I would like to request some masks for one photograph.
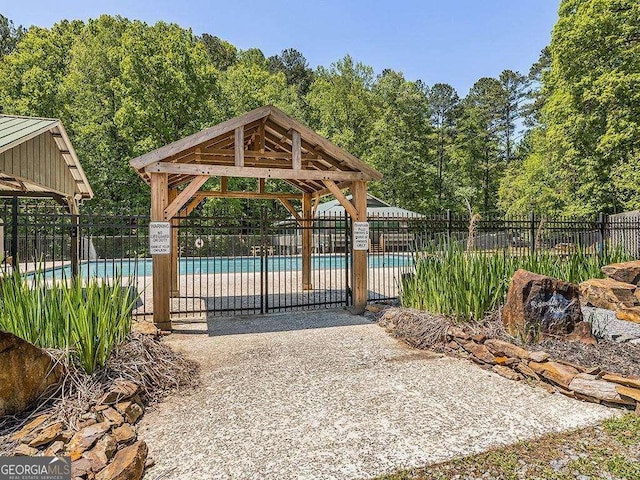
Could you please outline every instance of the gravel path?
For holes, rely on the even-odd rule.
[[[612,410],[593,404],[582,403],[497,376],[464,361],[415,350],[388,336],[381,327],[343,312],[325,312],[286,314],[253,319],[213,320],[210,325],[216,336],[209,336],[192,324],[167,338],[167,342],[202,365],[202,387],[187,395],[171,397],[146,414],[140,426],[141,437],[146,440],[156,464],[144,478],[203,479],[349,479],[366,478],[404,468],[428,464],[556,431],[589,425],[614,414]]]

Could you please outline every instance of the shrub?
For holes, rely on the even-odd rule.
[[[445,251],[422,251],[416,261],[415,275],[405,276],[402,282],[400,297],[403,306],[425,310],[435,314],[443,314],[461,321],[480,320],[496,309],[504,302],[511,279],[516,270],[520,268],[574,283],[578,283],[588,279],[602,277],[601,267],[606,264],[628,260],[627,256],[620,250],[613,250],[603,255],[594,254],[579,250],[562,256],[549,252],[541,252],[524,256],[513,256],[503,252],[484,253],[479,251],[466,252],[459,244],[455,244]]]
[[[74,279],[67,282],[48,284],[42,273],[37,273],[32,276],[23,276],[17,272],[0,278],[0,329],[11,333],[40,347],[64,350],[70,360],[78,362],[89,375],[105,365],[114,347],[123,342],[129,334],[131,325],[131,314],[136,298],[132,299],[129,290],[122,287],[118,278],[112,284],[94,279],[84,282],[80,279]]]

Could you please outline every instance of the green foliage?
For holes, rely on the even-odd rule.
[[[560,5],[558,22],[554,28],[551,43],[549,47],[550,67],[542,66],[542,91],[538,98],[543,104],[539,114],[538,139],[530,156],[537,156],[535,162],[525,162],[520,170],[523,186],[532,180],[536,183],[511,195],[518,197],[517,204],[523,206],[534,203],[546,178],[535,178],[528,169],[548,170],[553,179],[553,196],[559,198],[563,213],[574,215],[591,215],[599,211],[610,212],[638,208],[640,204],[639,174],[640,158],[640,62],[640,3],[634,0],[563,0]],[[505,178],[503,194],[513,178]],[[508,198],[501,194],[501,204],[508,204]],[[514,207],[514,213],[524,213]],[[559,204],[554,198],[551,203]]]
[[[13,22],[6,17],[0,14],[0,58],[7,54],[11,53],[15,49],[17,44],[25,33],[25,29],[21,26],[16,27]]]
[[[354,60],[349,55],[333,64],[329,68],[319,67],[306,99],[310,110],[310,125],[322,135],[357,156],[362,156],[365,152],[374,117],[374,100],[371,90],[374,79],[372,68]]]
[[[435,209],[436,171],[430,157],[429,138],[432,128],[430,123],[427,91],[422,83],[406,81],[401,73],[385,70],[373,85],[372,94],[376,101],[375,107],[376,113],[371,132],[376,141],[372,143],[364,157],[385,177],[384,181],[372,186],[372,191],[393,204],[417,211],[431,211]]]
[[[606,264],[624,261],[628,259],[621,251],[615,249],[601,256],[578,250],[565,257],[546,251],[524,256],[513,256],[503,252],[488,253],[477,251],[465,252],[460,245],[454,244],[444,251],[424,252],[420,254],[416,262],[416,274],[403,279],[400,298],[403,306],[425,310],[434,313],[450,316],[460,321],[480,320],[500,306],[504,301],[512,277],[516,270],[522,269],[564,280],[573,283],[578,283],[588,279],[602,277],[601,267]]]
[[[31,278],[23,276],[16,272],[0,279],[0,329],[14,334],[40,347],[62,349],[89,374],[104,366],[114,348],[128,337],[131,325],[131,312],[136,299],[132,298],[129,289],[122,287],[118,278],[111,284],[93,279],[85,284],[80,280],[74,280],[65,285],[60,283],[48,284],[42,273],[38,273]]]

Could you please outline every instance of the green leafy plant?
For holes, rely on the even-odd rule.
[[[460,244],[453,244],[444,251],[428,250],[417,256],[415,274],[403,277],[400,297],[403,306],[425,310],[438,314],[443,314],[461,321],[479,320],[489,313],[496,310],[504,301],[512,277],[516,270],[520,268],[574,283],[578,283],[588,279],[602,277],[601,267],[606,264],[628,260],[626,256],[621,250],[614,250],[602,255],[593,254],[582,250],[577,250],[567,255],[559,255],[546,251],[524,256],[515,256],[502,252],[465,251]]]
[[[60,283],[48,282],[42,272],[27,277],[15,272],[0,279],[0,328],[43,348],[54,348],[66,351],[69,359],[77,362],[89,375],[104,366],[114,348],[125,340],[129,334],[131,325],[131,313],[136,300],[128,288],[122,286],[118,278],[111,283],[95,279],[87,281],[75,279]]]

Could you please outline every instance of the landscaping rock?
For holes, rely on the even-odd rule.
[[[635,402],[632,400],[626,399],[617,392],[617,388],[629,388],[627,387],[622,387],[613,383],[598,379],[597,376],[581,373],[575,376],[569,385],[569,389],[579,394],[599,400],[617,404],[633,405]]]
[[[18,413],[25,410],[46,392],[57,386],[63,372],[62,365],[58,363],[45,351],[25,341],[10,333],[0,331],[0,416]]]
[[[76,460],[72,460],[71,469],[71,473],[72,477],[83,477],[87,475],[91,470],[91,461],[88,459],[83,457]]]
[[[117,445],[115,440],[113,436],[108,434],[99,439],[92,451],[102,454],[108,459],[111,459],[117,450]]]
[[[540,363],[532,361],[527,365],[539,375],[552,382],[563,387],[568,388],[572,380],[580,373],[577,369],[570,366],[555,362],[548,362]]]
[[[38,450],[25,444],[21,443],[15,448],[14,453],[15,456],[35,456],[38,452]]]
[[[111,427],[110,422],[102,422],[84,428],[76,433],[71,439],[67,447],[67,451],[72,460],[76,460],[80,458],[84,452],[91,448]]]
[[[489,351],[487,347],[481,344],[478,344],[472,341],[470,341],[463,344],[463,348],[470,353],[476,358],[482,362],[492,364],[496,363],[495,356]]]
[[[524,378],[520,374],[508,367],[499,365],[495,365],[492,367],[492,371],[508,379],[513,380],[521,380]]]
[[[59,439],[64,427],[63,422],[56,422],[50,425],[49,425],[41,430],[34,439],[29,442],[29,446],[36,448],[42,446],[47,445]]]
[[[133,321],[132,324],[131,331],[143,335],[147,335],[151,336],[158,337],[161,331],[156,327],[154,323],[147,321],[142,320],[140,321]]]
[[[635,307],[618,309],[616,312],[616,319],[622,320],[640,324],[640,306]]]
[[[126,447],[117,453],[110,464],[108,465],[96,475],[96,480],[141,480],[148,452],[147,444],[143,441],[139,441],[128,447]]]
[[[635,295],[637,286],[632,284],[622,282],[609,278],[603,279],[592,279],[585,281],[580,284],[580,292],[581,300],[584,305],[589,305],[610,310],[616,310],[620,308],[630,308],[638,304],[638,300]]]
[[[615,388],[616,392],[624,398],[632,399],[637,402],[640,402],[640,389],[632,388],[620,385],[616,385]]]
[[[29,422],[25,425],[17,432],[10,436],[10,441],[20,441],[31,433],[44,423],[44,422],[50,418],[50,414],[43,414],[38,416],[34,419]]]
[[[124,417],[120,413],[114,409],[110,407],[100,411],[99,414],[102,421],[109,421],[112,425],[117,426],[121,425],[124,421]]]
[[[485,345],[494,355],[501,356],[505,356],[513,358],[524,359],[529,359],[529,351],[518,346],[512,344],[508,342],[497,339],[490,339],[485,341]]]
[[[636,260],[634,261],[612,264],[602,267],[602,272],[608,277],[621,282],[628,283],[636,285],[640,285],[640,260]]]
[[[629,378],[613,374],[606,374],[602,376],[603,381],[604,380],[616,383],[621,385],[630,387],[640,389],[640,379],[634,378]]]
[[[54,442],[44,451],[44,455],[47,456],[56,456],[64,450],[65,443],[61,440],[59,440]]]
[[[550,357],[550,356],[547,352],[541,351],[529,351],[529,357],[528,359],[539,363],[547,361]]]
[[[540,381],[540,377],[536,374],[534,370],[529,367],[525,362],[519,362],[515,367],[516,370],[520,373],[526,377],[530,378],[537,381]]]
[[[113,440],[119,444],[128,443],[136,438],[136,433],[134,428],[130,425],[125,423],[119,427],[113,430]]]
[[[104,397],[100,400],[99,404],[110,405],[127,400],[135,396],[139,391],[140,387],[134,382],[122,380],[116,383],[112,389],[104,395]]]
[[[144,411],[140,405],[137,401],[127,401],[116,404],[116,409],[125,417],[127,422],[133,424],[143,415]]]
[[[93,450],[89,450],[83,454],[82,458],[89,460],[90,464],[90,471],[97,472],[103,469],[107,464],[109,460],[103,452]]]
[[[564,335],[572,332],[576,323],[582,321],[582,313],[580,305],[578,288],[573,284],[520,269],[514,274],[502,313],[502,319],[508,333],[514,337],[530,339],[539,334],[544,334]]]
[[[572,341],[581,342],[587,345],[595,346],[598,342],[591,330],[591,323],[583,321],[576,324],[574,330],[566,338],[567,340]]]
[[[456,326],[450,326],[447,331],[447,334],[453,337],[464,340],[467,340],[471,339],[471,336],[461,328]]]

